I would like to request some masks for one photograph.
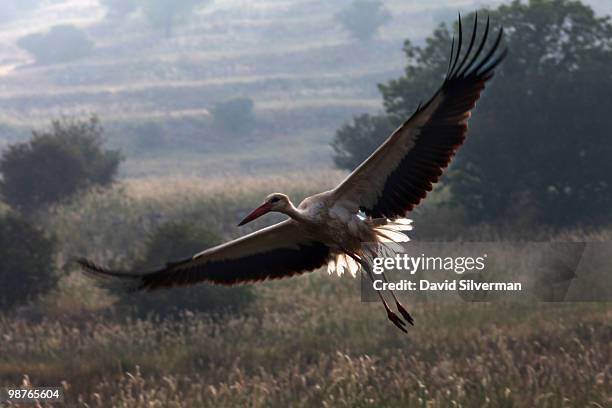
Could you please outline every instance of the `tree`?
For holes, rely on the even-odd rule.
[[[189,16],[196,6],[207,3],[209,0],[142,0],[141,5],[144,15],[151,24],[155,27],[163,30],[166,37],[170,37],[177,22]]]
[[[612,64],[612,25],[608,17],[597,17],[591,8],[577,1],[565,0],[530,0],[527,4],[516,0],[489,13],[493,23],[503,25],[510,56],[497,71],[496,78],[486,91],[471,120],[467,142],[460,151],[447,178],[455,200],[465,206],[468,214],[475,221],[495,221],[530,212],[535,219],[548,225],[565,226],[578,223],[598,223],[609,219],[612,206],[612,148],[609,138],[612,119],[608,112],[612,111],[612,78],[609,68]],[[450,51],[451,34],[445,25],[440,25],[422,47],[417,47],[406,41],[404,49],[409,61],[404,76],[379,87],[384,97],[385,115],[394,125],[410,116],[418,102],[429,97],[439,85],[446,70]],[[347,155],[352,159],[342,162],[352,166],[368,155],[370,146],[376,146],[388,136],[381,131],[374,130],[357,138],[373,140],[363,151],[353,152],[348,146],[351,142],[339,131],[336,136],[338,156]],[[464,19],[464,27],[470,27],[473,14]]]
[[[229,312],[236,312],[248,306],[255,297],[250,288],[245,286],[232,288],[202,284],[188,288],[176,288],[146,293],[131,293],[121,298],[121,306],[129,308],[139,316],[144,317],[151,314],[163,316],[172,316],[184,310],[214,313]],[[184,223],[168,223],[158,228],[148,239],[144,257],[133,266],[133,270],[151,270],[171,260],[184,259],[202,250],[220,243],[220,238],[215,234],[204,228],[186,222]]]
[[[81,58],[90,54],[93,47],[93,43],[87,36],[85,32],[71,25],[58,25],[53,27],[47,32],[30,34],[21,38],[17,41],[17,45],[30,53],[36,58],[36,62],[40,64],[50,64],[61,63]]]
[[[360,41],[369,41],[374,37],[382,25],[388,22],[391,18],[391,14],[384,6],[382,0],[354,0],[350,5],[335,15],[336,19],[350,35]]]
[[[31,223],[12,212],[8,211],[0,215],[0,274],[0,309],[7,310],[25,304],[53,288],[57,279],[55,275],[54,260],[56,243],[54,239],[48,237]]]
[[[81,190],[97,185],[108,185],[114,180],[121,158],[119,151],[102,149],[103,137],[103,130],[97,118],[92,116],[89,120],[79,121],[66,119],[53,121],[50,129],[39,132],[34,130],[31,141],[10,145],[0,158],[0,173],[3,177],[0,181],[0,195],[5,202],[15,209],[27,214],[35,211],[45,206],[61,202]]]
[[[337,167],[345,169],[351,170],[358,166],[370,154],[380,145],[383,135],[389,136],[395,127],[392,119],[385,115],[377,115],[363,114],[354,118],[352,123],[347,123],[337,130],[335,138],[332,143],[332,147],[335,153],[334,160]],[[373,137],[373,135],[381,135],[382,137]]]
[[[255,122],[254,107],[254,103],[252,99],[248,98],[235,98],[225,101],[216,103],[210,110],[213,117],[213,127],[219,132],[232,134],[243,134],[251,132]]]

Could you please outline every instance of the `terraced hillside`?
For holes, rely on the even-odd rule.
[[[204,175],[246,170],[252,172],[302,169],[314,166],[331,167],[329,143],[336,128],[357,113],[381,109],[381,103],[376,84],[399,75],[405,63],[401,47],[404,39],[420,42],[438,22],[454,20],[457,10],[468,11],[483,5],[476,0],[442,0],[430,2],[398,0],[384,2],[392,14],[392,19],[375,39],[365,44],[350,40],[333,16],[351,1],[347,0],[330,2],[309,0],[217,0],[199,8],[167,38],[162,31],[153,29],[137,11],[123,18],[106,18],[106,9],[95,0],[31,0],[32,6],[19,12],[0,5],[0,97],[0,146],[26,138],[32,128],[41,127],[59,115],[99,115],[108,131],[110,142],[123,148],[129,159],[123,167],[123,173],[130,176],[147,175],[171,172]],[[90,56],[64,64],[38,65],[15,42],[28,33],[44,31],[56,24],[72,24],[85,30],[95,46]],[[243,137],[229,137],[216,134],[207,125],[211,104],[236,96],[245,96],[254,99],[257,118],[254,131]],[[148,135],[138,127],[147,122],[161,123],[164,137],[171,142],[150,152]],[[592,0],[595,7],[606,8],[605,3]],[[493,0],[485,3],[492,6],[500,2]]]

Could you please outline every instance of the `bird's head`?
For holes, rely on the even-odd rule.
[[[290,201],[287,195],[279,193],[272,193],[266,197],[263,203],[253,211],[238,224],[238,226],[241,226],[256,219],[269,212],[278,212],[285,213],[287,209],[291,206]]]

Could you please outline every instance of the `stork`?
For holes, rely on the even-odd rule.
[[[477,32],[477,16],[467,49],[460,58],[463,39],[460,16],[457,48],[453,37],[447,73],[440,87],[426,103],[419,106],[409,119],[390,135],[381,146],[335,188],[306,198],[297,207],[286,194],[276,193],[268,195],[263,202],[240,222],[241,226],[271,212],[286,214],[288,219],[229,242],[203,251],[185,260],[169,263],[161,269],[145,272],[125,272],[106,269],[84,258],[76,260],[84,270],[99,277],[107,277],[119,282],[128,290],[145,291],[204,283],[230,285],[288,277],[318,269],[326,265],[330,272],[348,270],[355,274],[360,267],[372,278],[363,244],[388,240],[399,243],[408,240],[404,232],[411,229],[410,221],[402,217],[420,203],[448,165],[456,150],[465,140],[470,113],[486,84],[492,77],[495,69],[508,53],[506,49],[498,51],[503,34],[502,28],[485,54],[490,22],[488,18],[482,37],[475,48]],[[388,317],[399,329],[406,332],[407,323],[414,324],[413,318],[391,291],[399,315],[393,311],[383,293],[378,293]]]

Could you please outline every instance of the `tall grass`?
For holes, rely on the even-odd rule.
[[[222,316],[185,314],[180,320],[132,319],[112,311],[113,299],[74,271],[63,277],[59,291],[40,301],[38,319],[25,319],[19,315],[0,316],[0,385],[63,386],[68,407],[200,407],[241,406],[264,407],[361,407],[402,406],[429,407],[605,407],[611,403],[612,309],[606,303],[542,304],[435,304],[406,299],[417,324],[405,335],[388,322],[381,305],[360,302],[359,281],[348,278],[336,279],[319,272],[288,280],[261,283],[255,287],[256,303],[242,315]],[[104,263],[126,266],[142,251],[142,238],[163,221],[182,219],[203,223],[231,238],[241,233],[234,223],[272,191],[286,191],[297,203],[301,197],[333,186],[342,174],[320,174],[310,179],[291,178],[203,181],[171,178],[129,181],[110,190],[90,192],[67,205],[55,208],[42,222],[60,238],[62,259],[74,254],[91,256]],[[610,234],[586,235],[567,235],[574,240],[607,239]],[[484,238],[495,237],[495,231],[482,229]]]
[[[62,244],[62,257],[89,255],[103,262],[124,262],[141,252],[144,238],[161,224],[170,221],[187,221],[201,224],[229,238],[239,235],[280,219],[271,215],[238,230],[236,224],[271,192],[286,192],[296,205],[306,196],[332,187],[342,178],[342,172],[327,172],[315,172],[306,176],[299,174],[274,177],[208,178],[169,177],[146,179],[130,179],[110,189],[90,191],[67,204],[55,208],[41,220],[48,230],[54,232]]]
[[[110,188],[89,191],[68,203],[55,207],[41,217],[40,223],[57,237],[60,247],[58,258],[59,269],[64,271],[58,291],[43,299],[46,313],[75,315],[87,310],[105,308],[115,300],[96,288],[69,262],[71,258],[85,256],[108,266],[118,268],[129,268],[143,253],[147,237],[165,222],[188,222],[202,225],[228,240],[280,220],[281,216],[271,214],[239,229],[236,224],[271,192],[283,192],[289,195],[296,205],[306,196],[331,188],[345,175],[340,171],[315,171],[308,174],[289,174],[273,177],[207,178],[171,177],[140,179],[128,179]]]
[[[187,316],[181,321],[129,320],[123,323],[107,320],[25,322],[6,318],[0,320],[4,351],[0,360],[0,382],[5,385],[21,383],[24,373],[35,386],[65,384],[67,406],[131,407],[268,406],[415,406],[570,407],[603,406],[609,403],[611,318],[610,308],[604,305],[467,305],[463,307],[411,305],[418,324],[406,336],[388,323],[379,305],[361,304],[356,296],[332,290],[310,293],[319,287],[319,277],[313,276],[291,282],[264,284],[259,313],[220,321],[204,316]]]

